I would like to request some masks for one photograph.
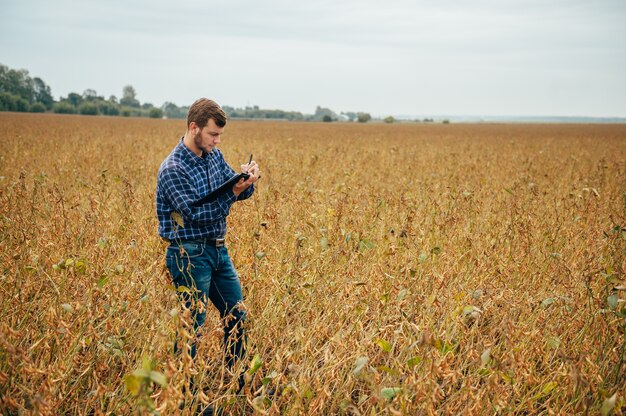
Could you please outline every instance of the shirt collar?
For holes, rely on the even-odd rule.
[[[178,146],[183,157],[189,162],[193,164],[201,164],[207,160],[206,158],[207,154],[203,151],[202,157],[198,156],[185,145],[183,141],[184,139],[184,135],[180,140]]]

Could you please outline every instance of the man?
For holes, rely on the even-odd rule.
[[[232,188],[212,202],[200,204],[193,204],[237,174],[225,161],[221,151],[217,149],[226,124],[226,115],[215,101],[202,98],[193,103],[188,112],[186,133],[178,144],[160,166],[157,182],[156,207],[159,224],[158,234],[169,243],[166,252],[166,264],[171,276],[194,320],[194,333],[189,352],[194,360],[196,355],[196,340],[206,319],[206,308],[209,299],[219,311],[224,327],[224,346],[227,363],[230,369],[244,353],[244,322],[246,314],[242,304],[243,299],[240,281],[224,243],[226,232],[226,220],[231,206],[235,201],[249,198],[254,192],[254,184],[260,176],[259,166],[253,160],[240,168],[249,174],[248,179],[241,178]],[[181,347],[176,340],[175,351],[180,351]]]

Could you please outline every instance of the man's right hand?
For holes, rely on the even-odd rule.
[[[242,171],[247,173],[250,175],[247,180],[240,179],[238,183],[233,186],[233,193],[238,196],[260,178],[260,170],[258,165],[254,160],[250,164],[242,165]]]

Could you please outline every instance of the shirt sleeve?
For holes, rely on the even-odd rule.
[[[170,168],[162,170],[160,183],[162,187],[163,193],[168,199],[174,211],[179,213],[186,222],[190,222],[199,225],[205,225],[219,221],[229,214],[230,207],[236,198],[232,190],[222,195],[215,201],[198,206],[192,206],[192,202],[199,199],[187,175],[177,168]]]

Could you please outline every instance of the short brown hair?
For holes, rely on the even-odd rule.
[[[213,119],[218,127],[224,127],[227,121],[227,117],[225,113],[215,101],[205,98],[201,98],[196,100],[189,109],[187,115],[187,126],[188,128],[191,122],[195,122],[201,129],[205,127],[210,119]]]

